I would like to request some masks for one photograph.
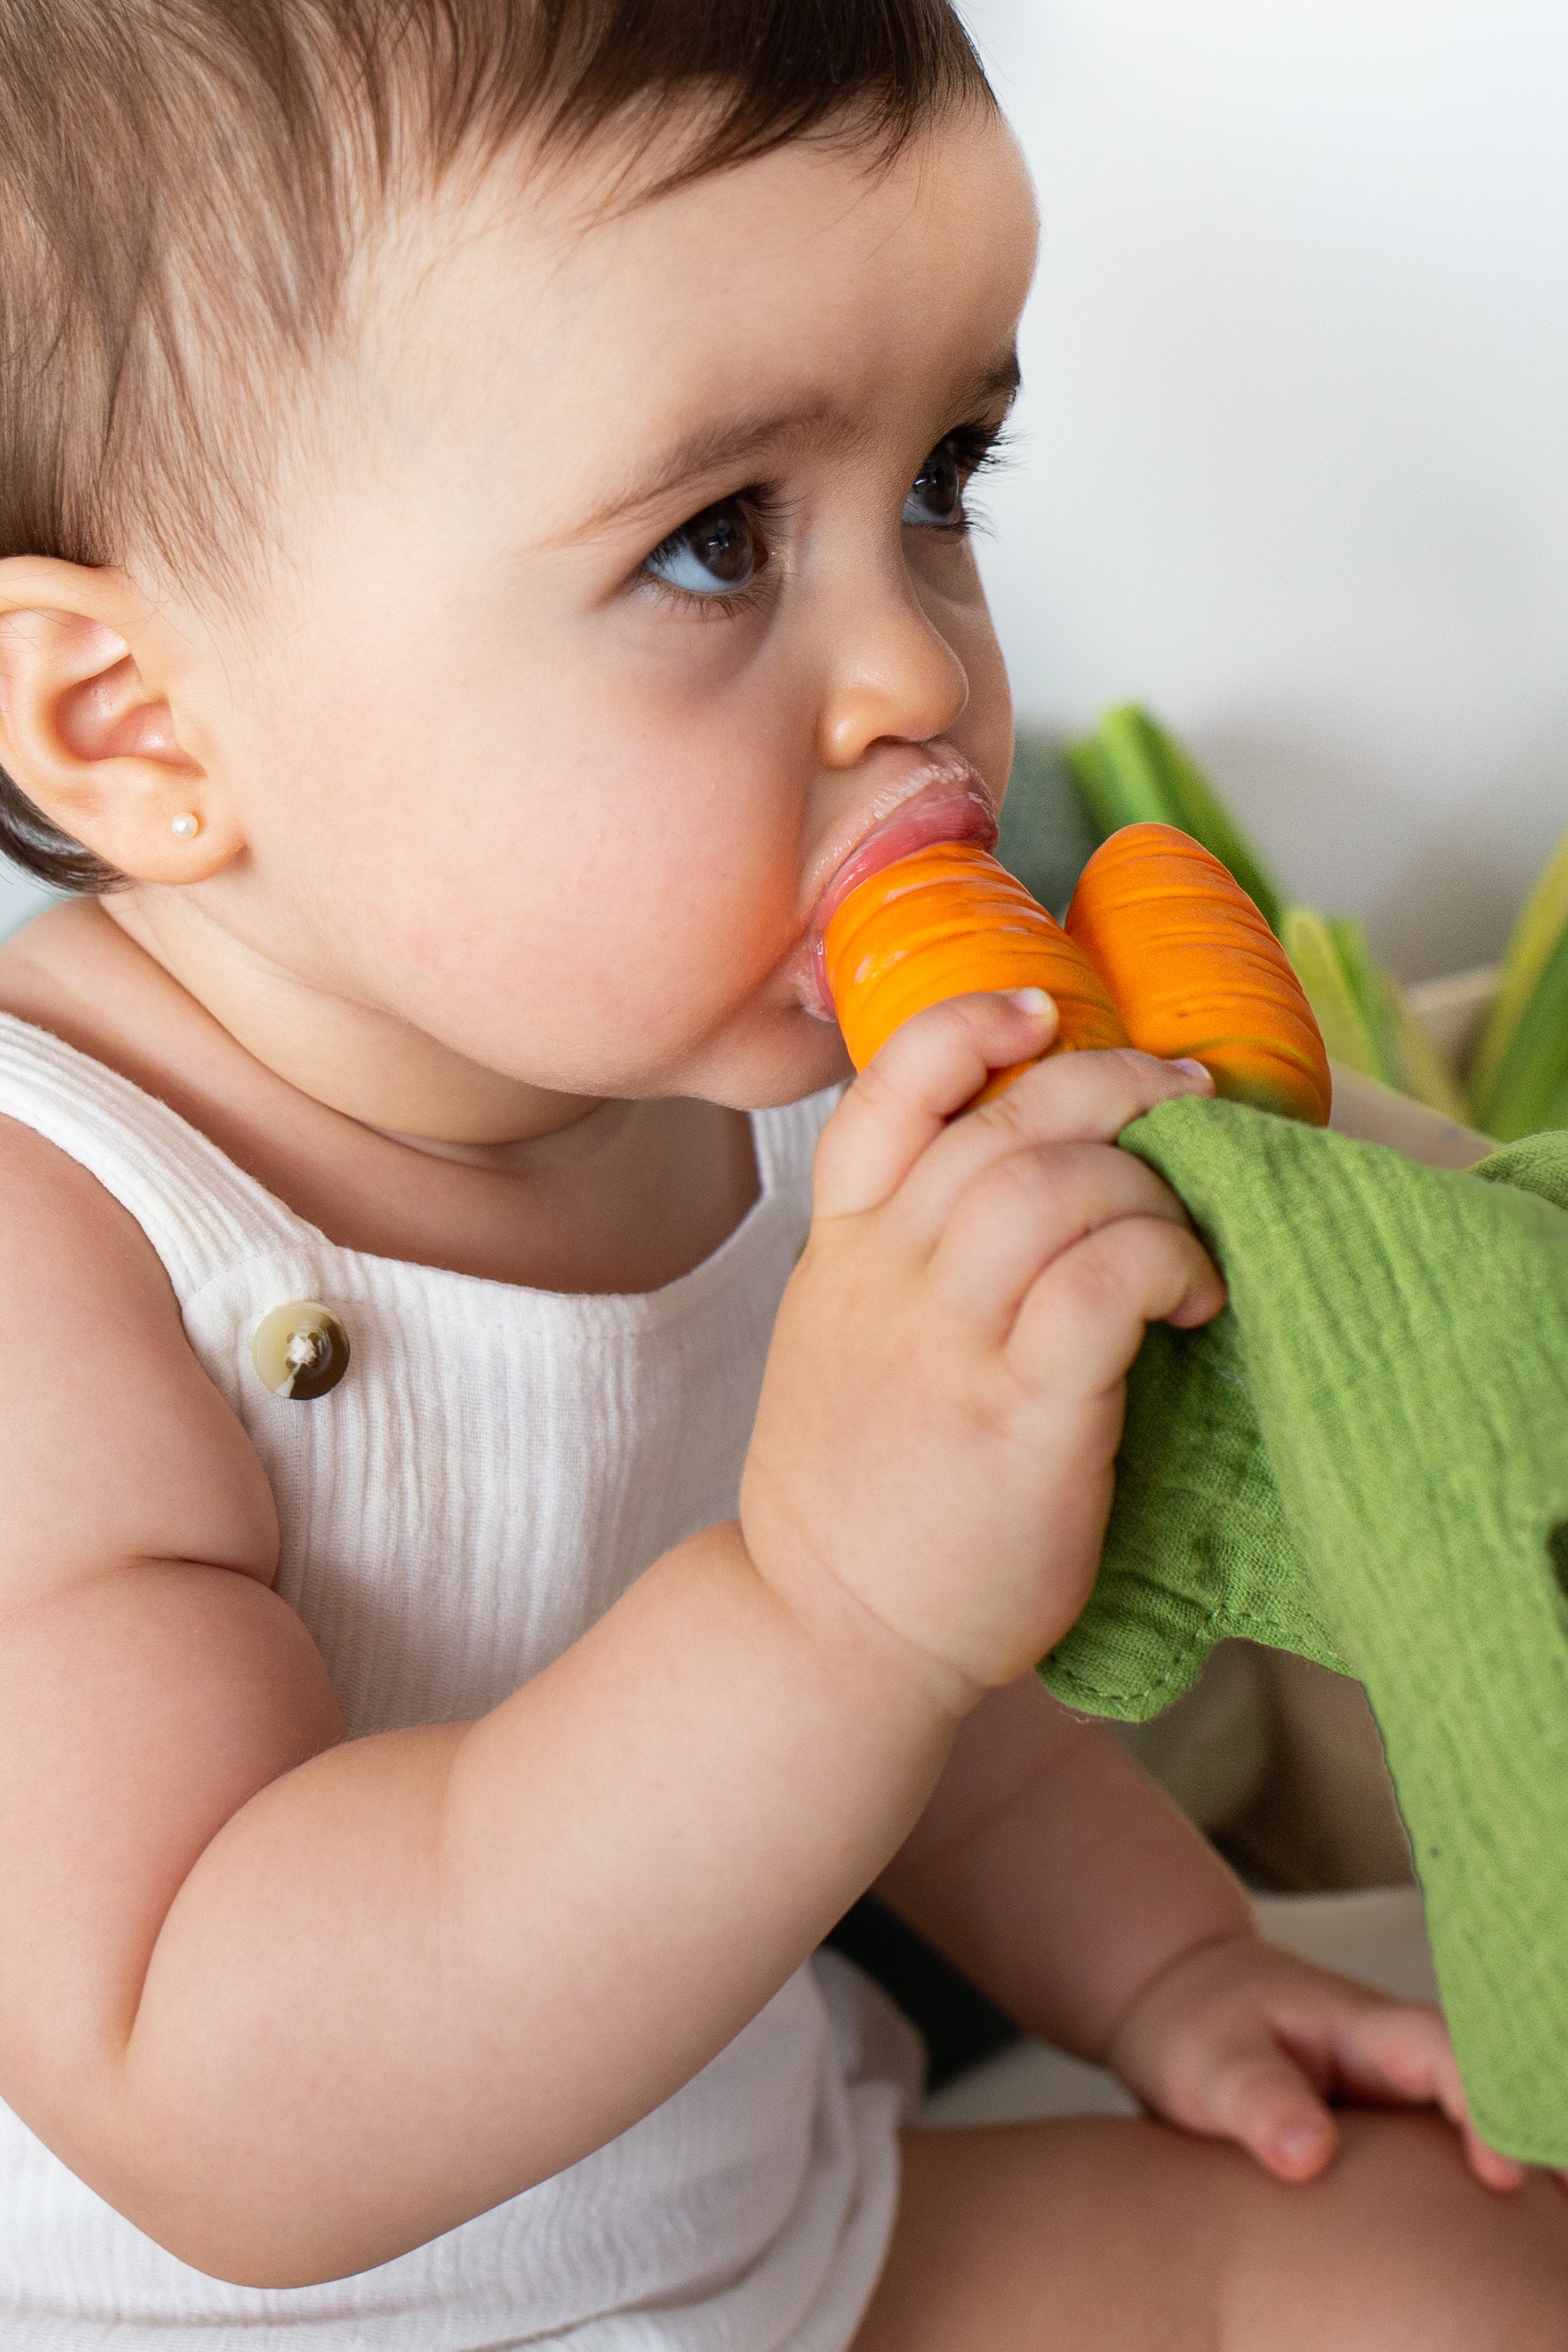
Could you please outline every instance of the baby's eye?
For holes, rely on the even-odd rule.
[[[646,558],[642,568],[673,588],[698,597],[731,595],[747,587],[767,562],[767,554],[741,499],[734,496],[707,509],[679,527]]]
[[[905,527],[952,528],[963,523],[963,480],[957,456],[950,442],[944,441],[931,453],[915,479],[903,507],[902,520]]]

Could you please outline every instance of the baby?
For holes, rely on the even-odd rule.
[[[986,1074],[1049,1043],[1047,1002],[971,997],[914,1021],[851,1087],[812,948],[835,882],[931,838],[990,838],[1011,755],[1008,693],[969,544],[965,498],[1006,416],[1036,227],[1026,174],[945,0],[12,0],[0,13],[0,818],[13,856],[75,894],[0,950],[0,1419],[6,1461],[0,1527],[0,2340],[7,2352],[179,2347],[610,2352],[1008,2352],[1558,2346],[1568,2320],[1568,2217],[1472,2133],[1441,2020],[1267,1948],[1231,1875],[1106,1734],[1057,1710],[1029,1671],[1084,1603],[1107,1514],[1125,1373],[1149,1319],[1201,1323],[1224,1295],[1176,1201],[1113,1139],[1144,1108],[1207,1080],[1128,1053],[1067,1056],[959,1119]],[[1028,2029],[1117,2068],[1150,2116],[900,2137],[910,2085],[883,1998],[817,1944],[871,1884]]]

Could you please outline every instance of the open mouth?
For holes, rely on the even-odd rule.
[[[891,812],[870,827],[834,869],[814,908],[809,934],[810,969],[820,1011],[828,1018],[836,1018],[826,981],[824,939],[832,916],[858,886],[885,867],[936,843],[974,841],[988,850],[994,846],[998,830],[996,811],[984,782],[971,764],[953,752],[910,781],[912,787]]]

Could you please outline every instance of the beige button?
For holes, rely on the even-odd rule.
[[[265,1385],[276,1394],[297,1401],[310,1401],[327,1394],[342,1380],[350,1361],[350,1343],[342,1324],[330,1307],[318,1301],[295,1301],[272,1309],[263,1318],[253,1337],[251,1349],[255,1370]]]

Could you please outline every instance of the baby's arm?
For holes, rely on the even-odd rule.
[[[10,1459],[0,1532],[0,2091],[69,2165],[141,2227],[195,2265],[248,2284],[293,2284],[374,2265],[495,2204],[603,2144],[689,2078],[760,2007],[906,1838],[940,1774],[958,1722],[988,1685],[1011,1679],[1076,1613],[1094,1570],[1119,1423],[1120,1381],[1149,1315],[1200,1319],[1222,1294],[1173,1202],[1142,1165],[1098,1140],[1186,1080],[1133,1055],[1079,1056],[1033,1072],[1003,1103],[944,1129],[985,1071],[1038,1048],[1040,1023],[1000,1000],[973,1000],[912,1024],[833,1122],[819,1164],[821,1213],[780,1320],[738,1527],[711,1528],[668,1555],[565,1656],[480,1721],[348,1740],[320,1654],[270,1586],[278,1543],[271,1496],[248,1443],[191,1357],[165,1278],[138,1230],[86,1175],[27,1132],[0,1124],[0,1284],[10,1341],[0,1353],[0,1422]]]
[[[0,1287],[12,1341],[0,1354],[0,1418],[8,1460],[0,1538],[0,2091],[69,2165],[141,2227],[196,2266],[251,2284],[291,2284],[369,2266],[442,2231],[578,2158],[677,2088],[763,2004],[902,1835],[940,1765],[951,1726],[853,1618],[829,1641],[781,1606],[727,1528],[681,1547],[552,1669],[479,1723],[348,1741],[322,1663],[299,1620],[268,1589],[278,1541],[270,1491],[247,1440],[195,1362],[162,1270],[130,1220],[73,1164],[0,1122]]]
[[[1030,2032],[1116,2069],[1153,2111],[1193,2130],[1236,2139],[1280,2179],[1310,2179],[1332,2160],[1338,2136],[1323,2095],[1336,2092],[1385,2102],[1436,2100],[1464,2130],[1472,2168],[1490,2187],[1518,2187],[1523,2170],[1482,2144],[1470,2127],[1453,2053],[1437,2011],[1399,2001],[1263,1942],[1243,1890],[1213,1849],[1102,1727],[1068,1715],[1031,1676],[990,1695],[965,1720],[937,1791],[914,1833],[879,1881],[883,1895]]]

